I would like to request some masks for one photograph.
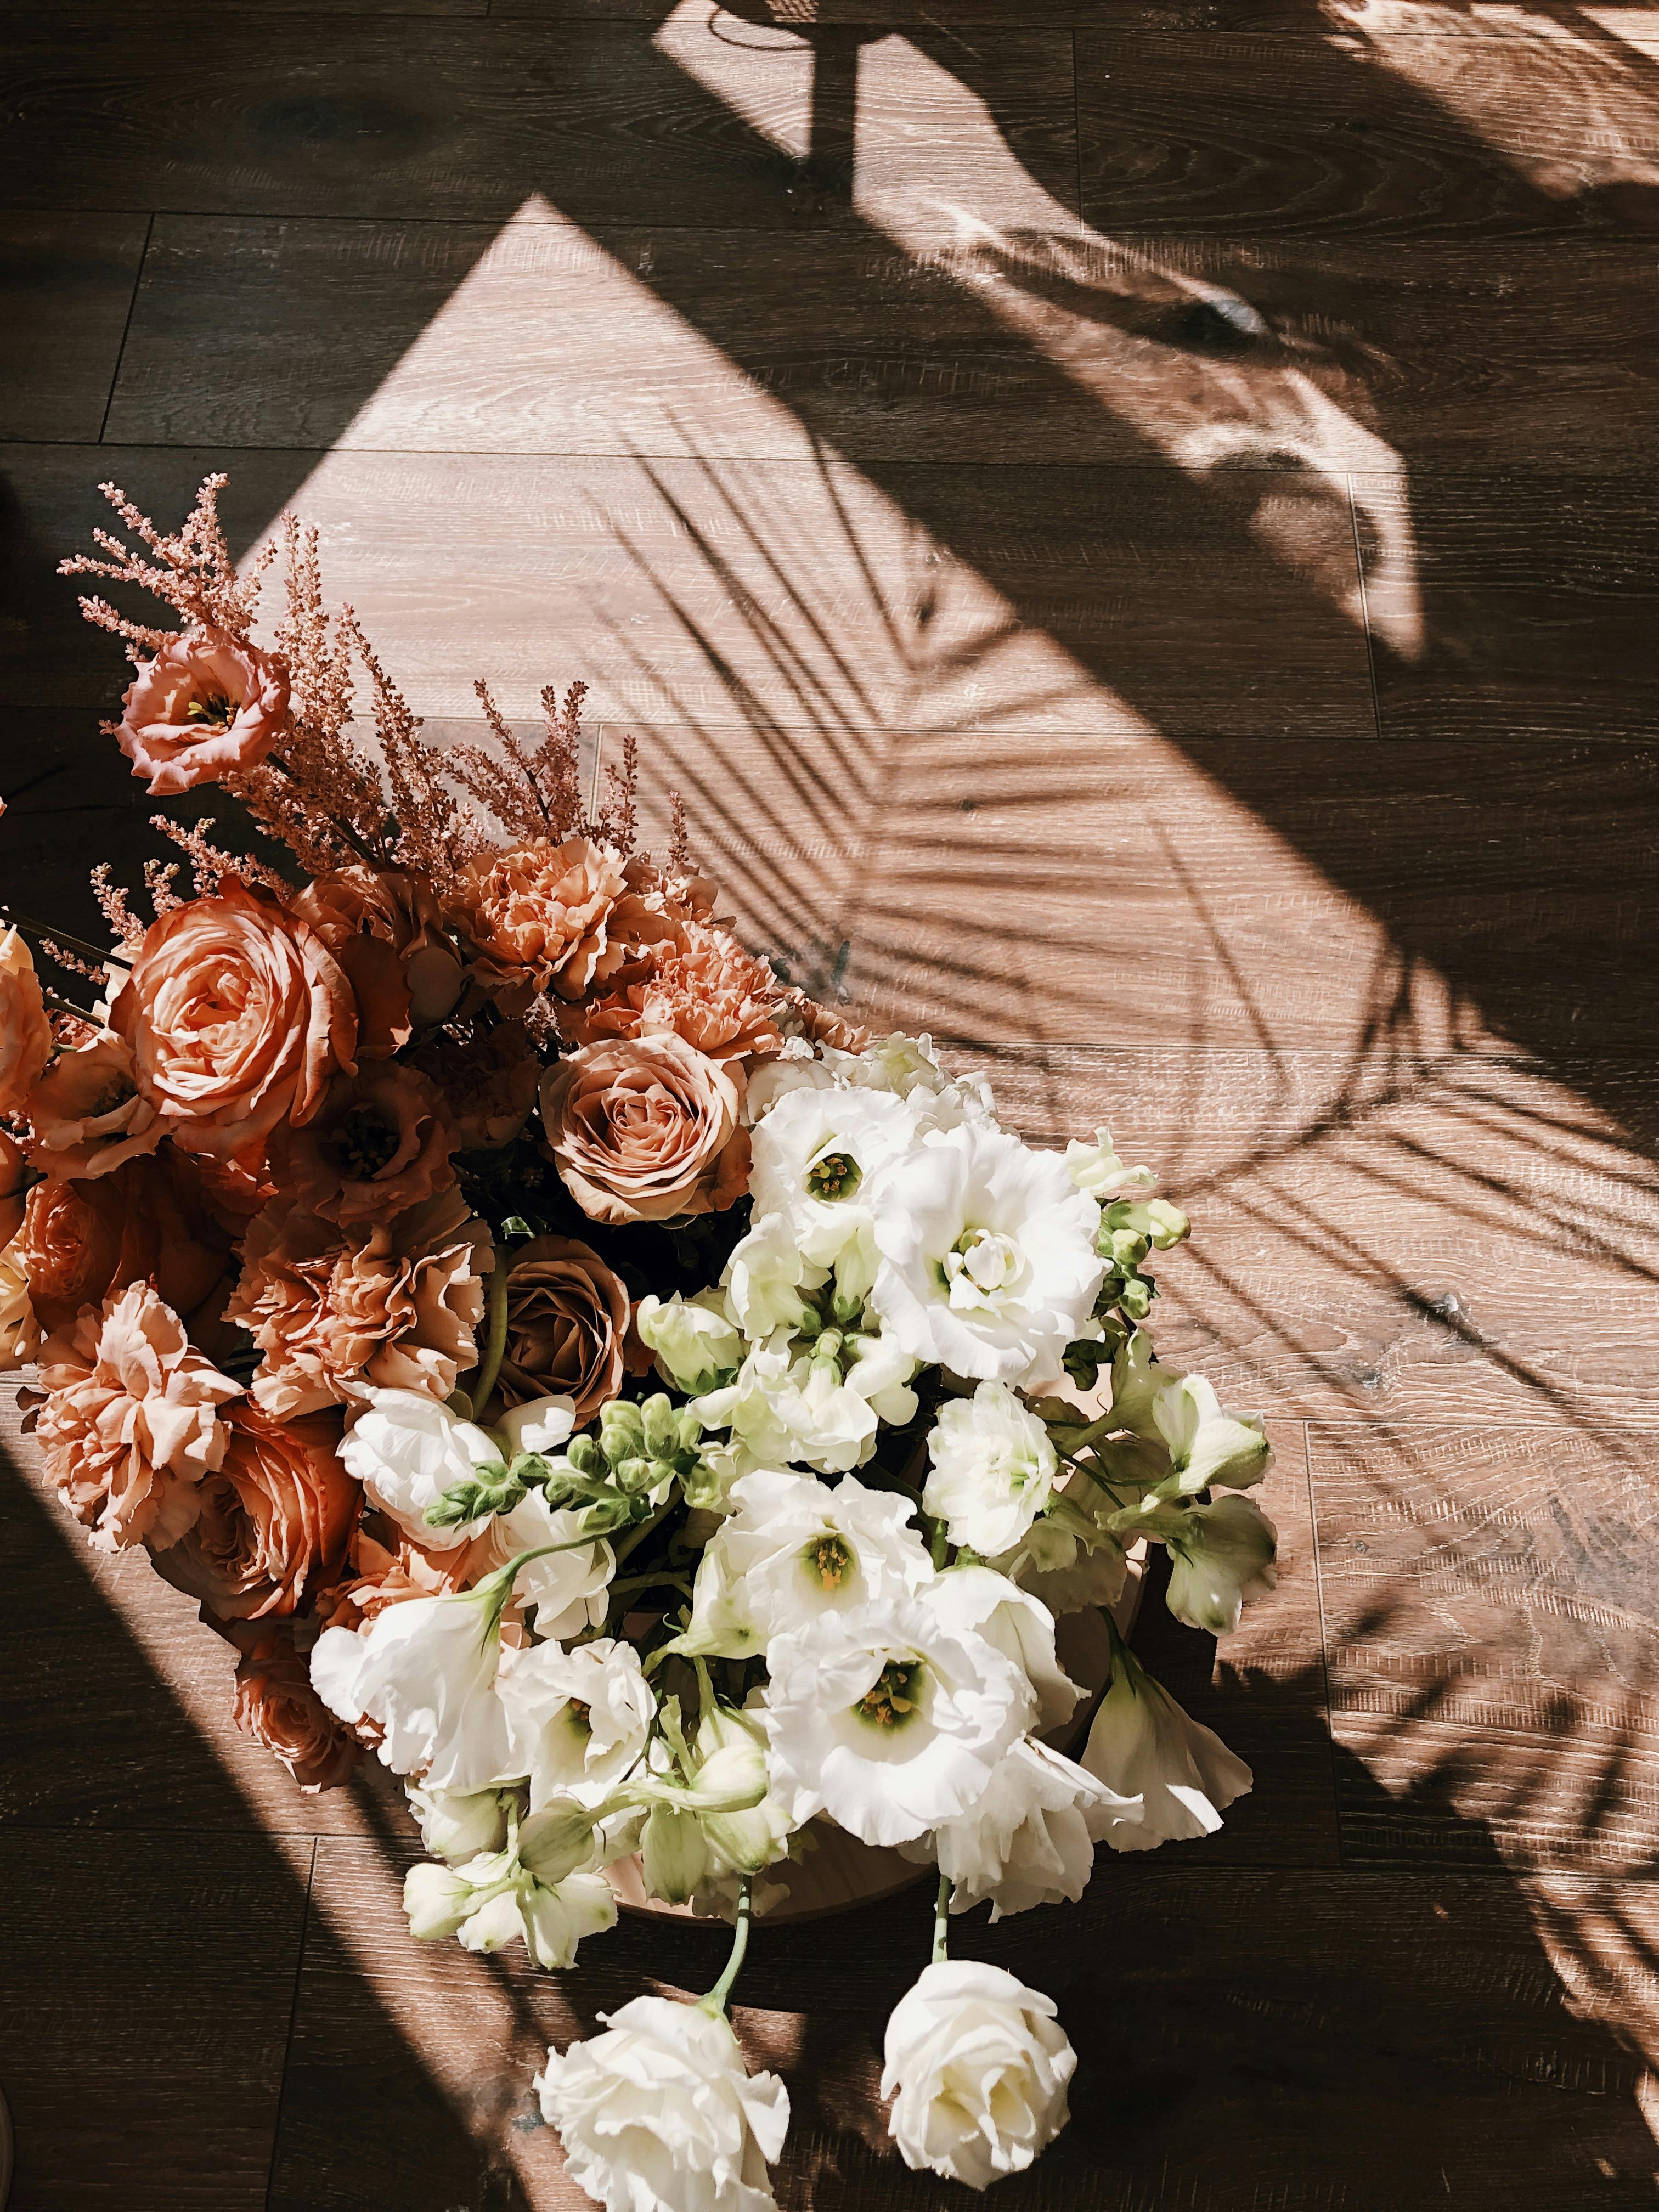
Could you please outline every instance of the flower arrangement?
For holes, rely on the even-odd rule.
[[[1213,1830],[1249,1771],[1150,1678],[1110,1624],[1134,1546],[1166,1546],[1171,1611],[1218,1632],[1273,1580],[1274,1531],[1248,1493],[1270,1464],[1263,1427],[1152,1356],[1147,1261],[1189,1227],[1109,1137],[1037,1152],[1000,1127],[983,1079],[945,1070],[925,1037],[871,1038],[743,948],[688,851],[681,810],[662,858],[638,849],[633,746],[595,808],[583,799],[579,692],[544,695],[545,728],[526,743],[477,687],[494,742],[441,750],[426,740],[349,610],[325,611],[313,533],[287,524],[284,610],[268,647],[253,635],[262,563],[239,578],[219,526],[214,477],[176,537],[105,487],[129,533],[64,566],[157,596],[179,627],[153,629],[94,596],[85,613],[124,639],[137,672],[112,734],[155,795],[223,791],[246,849],[222,849],[208,820],[155,819],[181,857],[146,869],[147,901],[95,871],[109,951],[16,918],[0,942],[0,1358],[39,1370],[30,1418],[64,1504],[105,1550],[140,1546],[235,1650],[235,1717],[310,1792],[337,1785],[369,1754],[400,1778],[431,1857],[407,1876],[411,1933],[566,1967],[618,1911],[610,1870],[631,1859],[649,1897],[733,1923],[730,1965],[699,2005],[641,1996],[546,2067],[538,2090],[581,2185],[610,2208],[767,2207],[788,2115],[782,2082],[747,2075],[726,2010],[749,1935],[827,1825],[939,1869],[933,1956],[888,2023],[883,2092],[907,2163],[980,2188],[1029,2164],[1064,2124],[1074,2055],[1049,2001],[1002,1970],[949,1956],[950,1918],[988,1903],[993,1917],[1082,1895],[1099,1842],[1128,1851]],[[1110,1682],[1079,1743],[1081,1692],[1056,1657],[1056,1620],[1095,1608],[1112,1633]],[[69,980],[43,986],[27,940]]]

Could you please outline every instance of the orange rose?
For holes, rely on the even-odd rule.
[[[675,1035],[587,1046],[546,1072],[541,1085],[541,1109],[549,1151],[569,1193],[591,1218],[612,1223],[666,1219],[704,1213],[730,1206],[748,1188],[749,1139],[738,1125],[744,1086],[741,1071],[711,1060]]]
[[[289,693],[289,676],[282,661],[210,628],[188,632],[166,645],[142,670],[125,696],[123,720],[115,733],[122,751],[132,762],[134,775],[148,777],[150,795],[173,795],[255,766],[270,751],[284,726]]]
[[[462,963],[443,927],[438,904],[428,885],[415,874],[357,865],[318,876],[294,898],[292,911],[319,938],[347,975],[358,1002],[360,1053],[370,1058],[385,1057],[407,1043],[411,1035],[444,1019],[453,1009],[465,980]]]
[[[23,1221],[28,1170],[21,1146],[9,1133],[0,1128],[0,1249],[9,1244],[17,1233]]]
[[[19,932],[12,927],[0,935],[0,1115],[20,1113],[28,1091],[52,1055],[53,1040],[32,956]]]
[[[130,1158],[155,1152],[164,1132],[155,1107],[137,1093],[131,1052],[124,1039],[107,1031],[84,1046],[60,1054],[31,1087],[27,1109],[33,1133],[28,1149],[31,1165],[55,1180],[92,1179],[107,1174]]]
[[[310,1683],[307,1660],[296,1647],[292,1623],[285,1620],[226,1624],[241,1653],[236,1669],[234,1716],[237,1726],[269,1750],[285,1765],[304,1794],[314,1795],[345,1782],[362,1758],[362,1747],[334,1719]]]
[[[325,1583],[337,1575],[362,1493],[337,1457],[341,1426],[337,1417],[321,1414],[283,1424],[243,1401],[224,1414],[225,1447],[222,1465],[198,1485],[199,1511],[191,1527],[174,1543],[150,1547],[156,1567],[165,1578],[225,1620],[246,1620],[293,1613],[313,1585]]]
[[[507,1329],[498,1385],[503,1401],[509,1407],[547,1395],[567,1395],[575,1401],[574,1426],[583,1428],[604,1405],[619,1395],[624,1370],[624,1344],[631,1315],[629,1297],[622,1282],[587,1244],[563,1237],[543,1237],[518,1246],[507,1265]]]
[[[284,1195],[325,1219],[342,1224],[374,1220],[389,1221],[453,1182],[451,1157],[457,1142],[436,1088],[424,1075],[399,1063],[369,1063],[356,1078],[337,1079],[322,1111],[302,1128],[279,1127],[270,1146],[271,1176]]]
[[[355,1073],[356,1006],[346,976],[314,933],[228,876],[216,896],[173,908],[149,928],[130,978],[114,1000],[110,1023],[131,1048],[137,1086],[181,1146],[221,1156],[244,1153],[285,1117],[302,1125],[320,1108],[329,1077],[339,1069]]]
[[[210,1213],[193,1159],[165,1146],[154,1155],[128,1161],[108,1175],[88,1181],[40,1182],[30,1189],[15,1249],[42,1328],[51,1331],[75,1320],[83,1304],[100,1305],[110,1289],[151,1278],[161,1298],[188,1321],[210,1297],[227,1274],[232,1238]]]

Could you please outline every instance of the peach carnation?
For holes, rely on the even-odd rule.
[[[113,1001],[110,1024],[132,1049],[137,1085],[181,1146],[221,1156],[244,1153],[285,1117],[303,1124],[319,1109],[329,1078],[338,1069],[355,1073],[356,1002],[343,972],[314,933],[228,876],[216,896],[173,908],[149,929],[131,975]]]
[[[0,1249],[0,1372],[13,1371],[35,1359],[42,1340],[21,1255],[17,1238]]]
[[[623,1284],[591,1247],[578,1240],[552,1236],[535,1238],[517,1248],[508,1261],[507,1342],[497,1382],[501,1398],[508,1407],[548,1395],[568,1395],[574,1402],[574,1426],[583,1428],[621,1389],[631,1304]]]
[[[9,927],[0,938],[0,1115],[21,1113],[26,1096],[52,1054],[54,1043],[30,949],[15,927]]]
[[[750,1140],[738,1123],[744,1082],[741,1072],[709,1058],[673,1035],[589,1045],[545,1072],[541,1086],[541,1109],[549,1151],[570,1194],[591,1218],[612,1224],[699,1215],[728,1206],[747,1189]]]
[[[313,1583],[325,1583],[337,1574],[362,1493],[337,1457],[341,1429],[338,1415],[317,1415],[289,1422],[277,1421],[246,1401],[226,1413],[222,1462],[198,1486],[198,1510],[187,1529],[173,1542],[149,1544],[155,1565],[165,1577],[223,1620],[250,1620],[293,1613]]]
[[[28,1150],[31,1164],[46,1176],[59,1179],[93,1179],[111,1172],[126,1160],[155,1151],[164,1132],[155,1108],[137,1092],[131,1050],[123,1038],[107,1030],[76,1049],[60,1054],[34,1084],[28,1095],[27,1111],[33,1132]]]
[[[396,1062],[369,1063],[356,1079],[338,1079],[324,1109],[303,1127],[278,1127],[270,1146],[270,1169],[279,1191],[313,1213],[339,1224],[392,1219],[453,1182],[451,1157],[457,1141],[436,1088],[424,1074]]]
[[[75,1517],[94,1529],[94,1543],[112,1551],[147,1538],[165,1546],[180,1538],[198,1516],[202,1478],[221,1467],[228,1436],[219,1409],[242,1391],[191,1346],[183,1322],[147,1283],[112,1292],[100,1312],[88,1308],[42,1347],[41,1381],[48,1394],[35,1428],[48,1470]]]
[[[455,1130],[457,1148],[463,1152],[504,1148],[521,1133],[535,1102],[542,1070],[522,1022],[501,1020],[492,1028],[463,1039],[445,1031],[412,1050],[406,1060],[436,1084]]]
[[[411,1035],[446,1018],[456,1005],[465,980],[461,961],[444,928],[438,903],[428,884],[414,874],[358,865],[319,875],[294,898],[292,911],[323,943],[350,981],[359,1007],[359,1050],[368,1058],[386,1057],[408,1042]]]
[[[240,1650],[233,1713],[237,1726],[278,1758],[306,1795],[314,1795],[343,1783],[361,1761],[363,1748],[328,1711],[310,1682],[307,1660],[297,1649],[292,1620],[270,1620],[223,1625]]]
[[[465,1588],[491,1565],[487,1536],[442,1551],[428,1550],[400,1530],[392,1529],[383,1516],[372,1513],[356,1525],[349,1545],[346,1567],[338,1581],[318,1595],[314,1613],[321,1626],[357,1629],[391,1605],[421,1597],[447,1595]],[[376,1530],[396,1539],[385,1542]]]
[[[557,1009],[558,1034],[568,1045],[580,1046],[606,1038],[675,1034],[715,1060],[773,1054],[783,1048],[779,988],[769,967],[749,954],[727,930],[702,921],[684,925],[679,940],[653,948],[647,975],[586,1004]]]
[[[284,726],[289,695],[289,676],[280,659],[237,642],[219,629],[205,629],[188,632],[167,644],[143,667],[125,696],[123,718],[114,734],[136,776],[148,776],[151,796],[172,796],[255,766],[268,754]]]
[[[487,988],[508,991],[554,989],[565,998],[580,998],[600,973],[608,949],[607,921],[626,884],[619,855],[584,836],[572,836],[556,844],[534,844],[474,858],[457,873],[446,900],[446,914],[474,949],[473,971]]]
[[[227,1318],[249,1329],[264,1356],[252,1394],[269,1413],[289,1418],[337,1403],[364,1403],[372,1387],[411,1389],[443,1399],[454,1389],[459,1372],[477,1363],[476,1332],[485,1306],[482,1279],[492,1264],[489,1233],[453,1188],[390,1222],[337,1226],[303,1209],[289,1197],[276,1199],[252,1224],[245,1244],[242,1276],[226,1308]]]

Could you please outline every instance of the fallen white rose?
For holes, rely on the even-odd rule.
[[[1000,2178],[1024,2170],[1068,2122],[1066,2087],[1078,2062],[1050,2000],[1001,1968],[980,1962],[948,1960],[933,1962],[895,2009],[886,2029],[881,2094],[893,2100],[890,2129],[907,2166],[982,2191]]]

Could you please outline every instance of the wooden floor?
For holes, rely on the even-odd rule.
[[[121,677],[52,565],[86,540],[103,477],[173,515],[206,467],[229,469],[239,546],[294,501],[324,527],[329,567],[429,719],[465,726],[477,673],[523,718],[545,681],[589,680],[598,753],[630,728],[675,782],[751,937],[806,982],[989,1065],[1010,1114],[1042,1138],[1105,1120],[1196,1218],[1194,1243],[1165,1267],[1163,1340],[1273,1424],[1282,1586],[1218,1649],[1149,1608],[1139,1639],[1174,1688],[1255,1765],[1257,1787],[1213,1842],[1103,1864],[1085,1904],[963,1937],[1054,1993],[1084,2061],[1069,2135],[998,2203],[1020,2212],[1551,2212],[1652,2203],[1659,2170],[1659,1218],[1655,791],[1659,759],[1659,10],[1551,0],[347,0],[328,9],[113,1],[14,10],[0,76],[2,876],[17,902],[74,924],[86,862],[146,852],[145,811],[95,727]],[[307,1802],[228,1726],[228,1660],[140,1560],[100,1561],[65,1532],[20,1454],[0,1517],[0,2077],[20,2132],[15,2212],[495,2212],[578,2204],[529,2090],[532,2062],[641,1986],[704,1986],[719,1936],[629,1924],[568,1982],[409,1942],[397,1899],[409,1833],[386,1789]],[[926,1904],[913,1894],[859,1922],[763,1935],[741,1989],[748,2048],[787,2075],[797,2116],[778,2191],[786,2212],[894,2212],[969,2202],[900,2167],[870,2118],[884,2014],[922,1959]]]

